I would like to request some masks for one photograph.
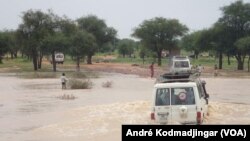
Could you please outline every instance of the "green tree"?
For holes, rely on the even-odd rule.
[[[218,61],[219,67],[219,69],[222,69],[223,63],[223,54],[227,54],[229,56],[231,51],[234,47],[233,48],[234,41],[229,39],[233,38],[232,37],[234,33],[233,33],[226,29],[228,28],[226,27],[220,23],[215,23],[213,27],[210,30],[210,44],[212,45],[211,50],[213,50],[218,54],[219,58],[219,63]]]
[[[18,41],[16,37],[16,32],[14,31],[5,31],[6,37],[7,37],[6,41],[8,46],[8,51],[11,55],[11,59],[13,59],[15,56],[15,58],[17,57],[17,53],[19,49],[18,46]]]
[[[6,53],[7,53],[9,49],[8,46],[8,38],[5,32],[0,32],[0,64],[2,64],[2,59],[5,54]]]
[[[85,31],[78,31],[73,37],[72,35],[71,44],[72,45],[69,49],[70,53],[74,58],[75,56],[76,62],[76,67],[79,72],[80,69],[80,60],[84,58],[90,50],[91,49],[95,48],[96,44],[95,37],[91,34]]]
[[[246,36],[248,37],[241,38],[235,42],[235,45],[239,51],[241,51],[243,56],[248,55],[249,59],[248,57],[248,73],[249,71],[250,56],[250,36]]]
[[[41,48],[42,48],[42,52],[43,52],[50,55],[52,59],[53,71],[56,72],[56,68],[55,53],[58,52],[64,52],[66,49],[68,45],[68,40],[63,34],[59,32],[60,33],[56,33],[52,35],[47,36],[43,41]]]
[[[133,34],[131,35],[134,37],[141,39],[142,42],[145,43],[146,47],[150,50],[154,52],[156,52],[158,60],[158,64],[160,67],[161,63],[161,59],[162,51],[164,50],[168,50],[170,51],[177,46],[177,40],[182,36],[188,31],[188,28],[184,25],[180,24],[178,20],[174,19],[166,19],[161,17],[157,17],[149,20],[146,20],[135,29]]]
[[[80,30],[82,30],[86,31],[90,33],[95,37],[97,46],[89,46],[89,48],[87,51],[87,64],[92,64],[92,56],[98,51],[100,51],[100,49],[105,43],[114,41],[116,34],[117,33],[115,29],[110,27],[107,27],[106,22],[105,24],[104,20],[98,18],[98,17],[91,15],[90,15],[86,17],[82,17],[78,19],[77,20],[78,25]]]
[[[120,53],[123,57],[124,59],[125,55],[128,55],[130,58],[131,56],[134,52],[134,50],[136,46],[136,42],[134,40],[128,39],[123,39],[119,41],[118,45],[118,49],[119,55]]]
[[[43,54],[41,47],[43,42],[42,42],[44,38],[55,32],[58,27],[56,26],[55,25],[55,21],[58,17],[50,11],[49,10],[47,14],[43,12],[38,10],[38,11],[29,10],[25,12],[24,12],[22,17],[23,23],[19,25],[19,27],[17,31],[19,36],[23,41],[25,49],[24,50],[27,54],[31,55],[33,62],[34,70],[36,70],[41,67],[42,62]]]
[[[250,3],[247,3],[245,4],[240,0],[233,3],[228,6],[222,7],[221,9],[223,13],[223,15],[218,21],[218,23],[222,24],[227,31],[231,33],[232,33],[230,37],[226,39],[230,42],[234,42],[232,44],[233,54],[237,60],[238,64],[238,70],[243,70],[244,68],[244,63],[245,57],[240,50],[238,50],[234,43],[235,42],[239,39],[246,36],[250,34]]]
[[[143,62],[143,65],[145,61],[145,57],[148,56],[150,55],[148,54],[150,54],[148,49],[141,43],[139,45],[139,55]]]
[[[198,59],[199,54],[202,52],[207,51],[211,48],[210,41],[210,31],[206,29],[203,29],[189,34],[183,37],[181,41],[181,47],[186,50],[189,51],[193,51],[196,59]]]

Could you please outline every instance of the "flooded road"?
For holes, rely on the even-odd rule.
[[[69,141],[67,140],[76,141],[88,140],[91,141],[117,141],[121,140],[121,124],[154,124],[149,120],[152,92],[152,90],[155,80],[148,78],[143,78],[133,75],[111,74],[105,73],[99,78],[91,79],[94,88],[85,90],[61,90],[60,79],[22,79],[1,74],[0,75],[0,141],[45,141],[52,140]],[[207,83],[207,90],[210,95],[209,115],[204,124],[250,124],[250,86],[250,79],[220,78],[204,78]],[[59,98],[63,95],[74,95],[76,98],[72,100],[66,100]],[[112,81],[112,88],[107,88],[102,87],[103,82]]]

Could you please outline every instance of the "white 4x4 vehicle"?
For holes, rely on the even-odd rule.
[[[55,54],[55,63],[62,64],[64,63],[64,54],[60,52],[56,53]],[[50,59],[50,63],[52,64],[52,56]]]
[[[181,74],[177,75],[169,74],[164,74],[160,80],[154,85],[153,96],[153,101],[151,117],[152,120],[155,120],[156,123],[165,124],[202,124],[205,116],[207,115],[208,103],[208,98],[209,96],[206,91],[205,86],[205,81],[203,81],[199,78],[196,77],[192,79],[190,74]]]
[[[191,67],[192,69],[189,58],[187,56],[183,57],[179,56],[173,56],[170,61],[169,66],[170,70],[169,68],[170,73],[175,74],[186,73],[190,73],[191,71]]]

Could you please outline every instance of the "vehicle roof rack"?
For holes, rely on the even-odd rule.
[[[172,59],[189,59],[188,56],[173,56]]]
[[[171,73],[166,73],[162,75],[160,75],[160,76],[156,81],[156,83],[164,83],[179,82],[193,82],[199,77],[197,73],[173,73],[175,74]]]

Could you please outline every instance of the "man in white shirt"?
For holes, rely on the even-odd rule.
[[[62,76],[60,77],[62,85],[62,89],[66,89],[66,83],[68,80],[65,75],[65,73],[62,73]]]

